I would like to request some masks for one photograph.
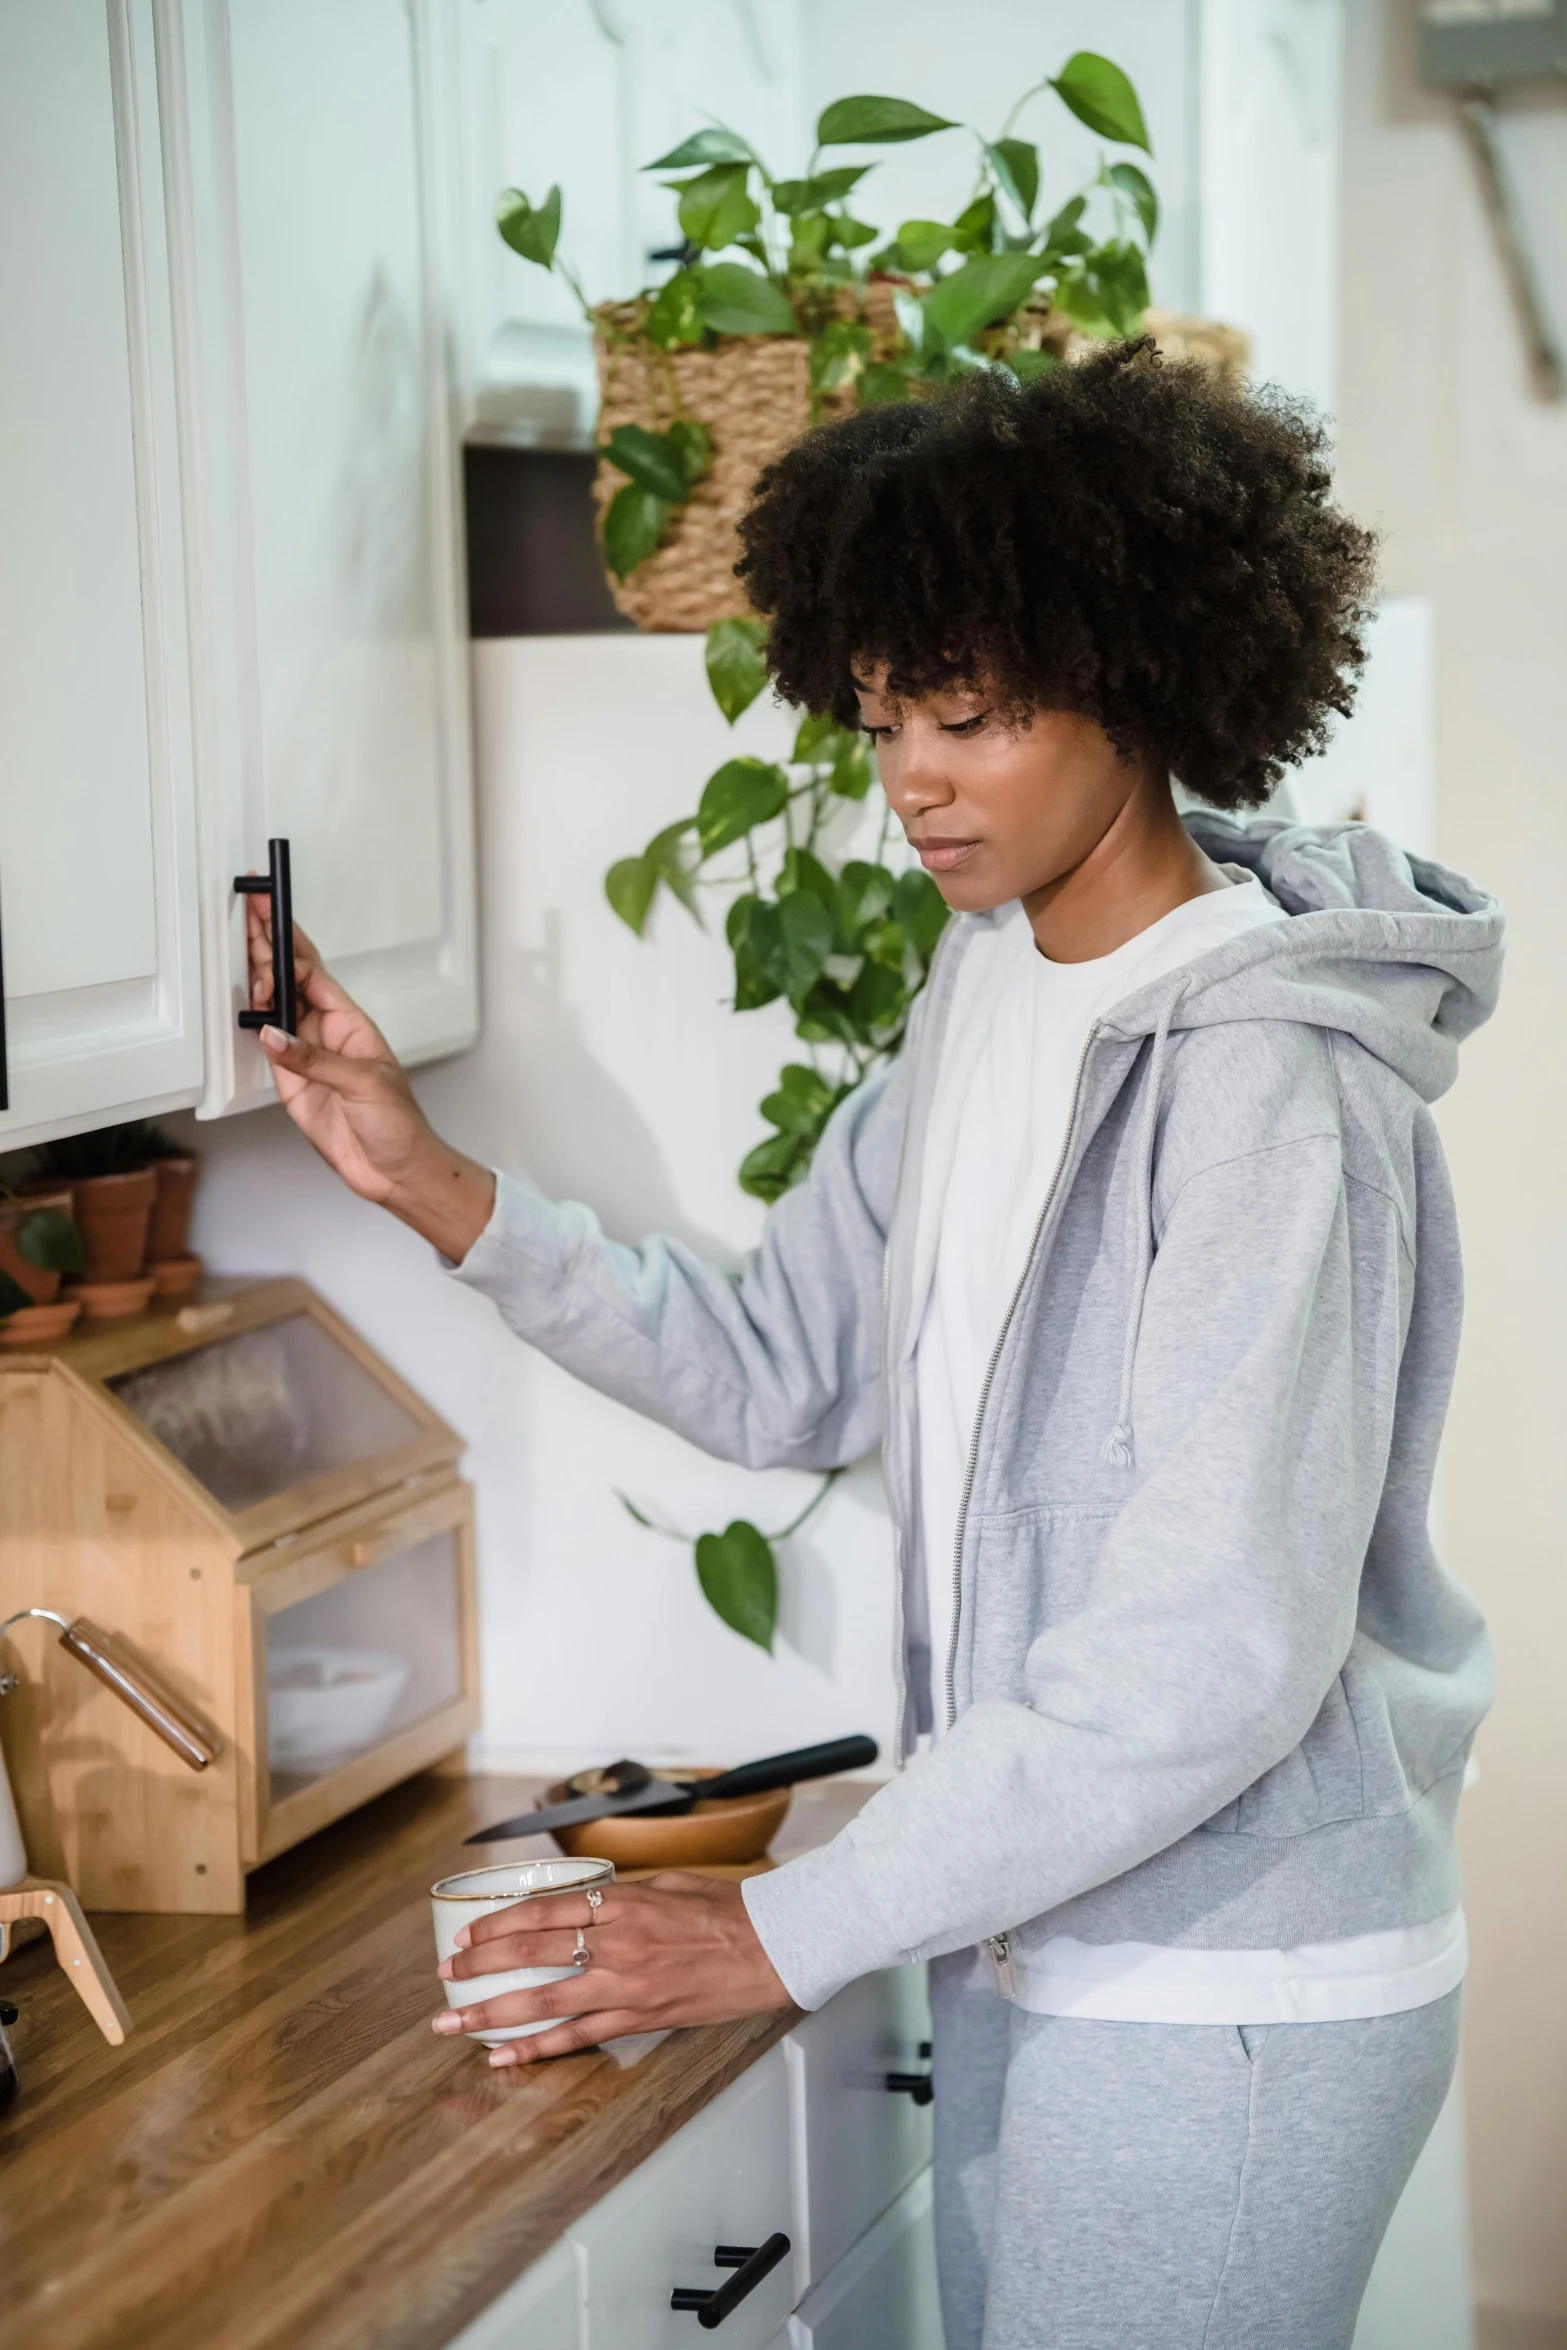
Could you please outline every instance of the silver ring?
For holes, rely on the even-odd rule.
[[[602,1891],[596,1887],[585,1888],[585,1896],[591,1913],[589,1923],[596,1922],[597,1914],[602,1906],[604,1897]]]
[[[579,1972],[585,1970],[591,1962],[591,1954],[583,1929],[579,1927],[576,1932],[575,1948],[570,1962]]]

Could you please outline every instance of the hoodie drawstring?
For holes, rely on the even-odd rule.
[[[1154,1035],[1130,1189],[1128,1213],[1135,1226],[1136,1271],[1129,1299],[1123,1349],[1117,1420],[1101,1448],[1101,1461],[1110,1467],[1129,1468],[1135,1464],[1132,1401],[1135,1355],[1147,1285],[1151,1274],[1153,1154],[1165,1054],[1172,1017],[1185,989],[1177,987],[1163,1007]]]

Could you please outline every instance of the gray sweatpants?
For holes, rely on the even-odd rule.
[[[947,2350],[1351,2350],[1361,2298],[1391,2213],[1442,2106],[1456,2062],[1461,1993],[1392,2017],[1332,2024],[1204,2027],[1078,2021],[1031,2015],[988,1991],[968,1989],[972,1952],[933,1965],[936,2236]]]

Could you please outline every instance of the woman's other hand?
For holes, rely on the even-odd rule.
[[[572,1963],[580,1927],[590,1962],[572,1976],[445,2011],[431,2020],[440,2034],[489,2030],[552,2018],[571,2019],[489,2051],[491,2066],[515,2065],[598,2045],[609,2038],[678,2026],[717,2022],[792,2005],[748,1917],[740,1884],[669,1871],[641,1883],[606,1885],[596,1913],[580,1891],[530,1898],[462,1928],[459,1950],[437,1970],[446,1980],[468,1981],[482,1994],[484,1974]]]
[[[328,973],[310,939],[295,925],[294,942],[299,1031],[293,1038],[273,1027],[259,1033],[282,1105],[319,1154],[357,1195],[386,1207],[456,1261],[464,1257],[489,1220],[494,1201],[494,1175],[441,1141],[425,1119],[400,1063],[374,1024]],[[259,1010],[274,1000],[270,905],[257,895],[246,901],[252,1004]]]

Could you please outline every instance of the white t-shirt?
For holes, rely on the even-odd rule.
[[[1022,908],[971,942],[957,977],[932,1108],[915,1256],[916,1312],[924,1302],[915,1362],[920,1438],[919,1484],[928,1594],[934,1738],[947,1728],[947,1665],[954,1603],[956,1534],[974,1432],[989,1368],[1065,1146],[1081,1066],[1093,1024],[1123,997],[1254,927],[1288,918],[1254,878],[1230,867],[1231,885],[1186,902],[1107,956],[1068,965],[1042,956]],[[1097,1947],[1058,1938],[1013,1963],[1018,2003],[1039,2012],[1114,2020],[1212,2023],[1337,2020],[1398,2011],[1442,1996],[1463,1977],[1464,1923],[1458,1911],[1425,1926],[1292,1951],[1196,1952],[1136,1944]]]

